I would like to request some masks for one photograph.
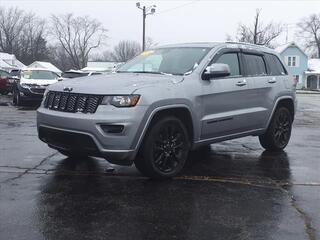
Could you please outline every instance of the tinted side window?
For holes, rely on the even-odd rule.
[[[247,75],[252,76],[256,76],[265,75],[267,74],[266,67],[263,57],[259,55],[249,54],[244,54],[245,64],[246,62]]]
[[[240,73],[239,62],[237,53],[227,53],[222,55],[214,62],[217,63],[223,63],[229,65],[230,70],[231,72],[230,76],[235,76],[240,75]]]
[[[271,54],[267,54],[267,59],[269,66],[269,74],[272,75],[286,75],[287,73],[287,72],[283,66],[281,62],[278,58],[277,56]]]

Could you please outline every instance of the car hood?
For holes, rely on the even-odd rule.
[[[24,83],[25,84],[30,84],[45,85],[45,86],[48,85],[58,82],[58,80],[56,79],[50,79],[52,80],[44,79],[29,79],[21,78],[20,80],[20,84]]]
[[[138,89],[146,87],[173,84],[183,81],[183,76],[177,76],[165,75],[141,73],[113,73],[115,74],[99,75],[70,79],[71,80],[62,81],[49,87],[49,90],[56,91],[64,91],[64,87],[65,88],[73,89],[71,91],[76,93],[95,94],[130,94]]]

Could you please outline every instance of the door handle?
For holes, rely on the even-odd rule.
[[[247,83],[245,79],[240,81],[239,81],[235,84],[238,86],[245,86]]]
[[[276,79],[275,78],[271,78],[273,79],[268,80],[268,83],[272,83],[270,84],[275,83],[276,83]]]

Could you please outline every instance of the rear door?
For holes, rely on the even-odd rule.
[[[209,65],[213,63],[221,63],[228,64],[231,71],[231,75],[227,77],[210,79],[202,81],[202,89],[203,115],[201,121],[201,138],[204,139],[213,138],[245,132],[250,129],[250,123],[247,118],[251,107],[250,86],[251,83],[243,76],[243,67],[240,56],[240,49],[224,49],[215,55],[213,59]]]
[[[265,128],[274,105],[274,101],[277,97],[277,91],[280,87],[279,84],[281,84],[279,77],[279,75],[286,75],[285,69],[281,69],[282,65],[279,65],[280,62],[275,55],[270,55],[272,54],[258,52],[248,51],[243,51],[242,56],[244,62],[246,67],[246,77],[252,81],[251,91],[254,96],[254,100],[253,102],[255,111],[253,118],[255,119],[254,128],[258,129]]]

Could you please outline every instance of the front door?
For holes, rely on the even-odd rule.
[[[221,63],[228,64],[230,68],[231,74],[229,77],[217,78],[202,81],[203,85],[202,97],[203,107],[203,115],[201,121],[201,139],[213,138],[245,132],[250,129],[250,123],[247,118],[250,114],[251,103],[250,88],[251,82],[246,79],[243,75],[243,68],[240,59],[240,49],[225,49],[214,57],[211,63]]]

